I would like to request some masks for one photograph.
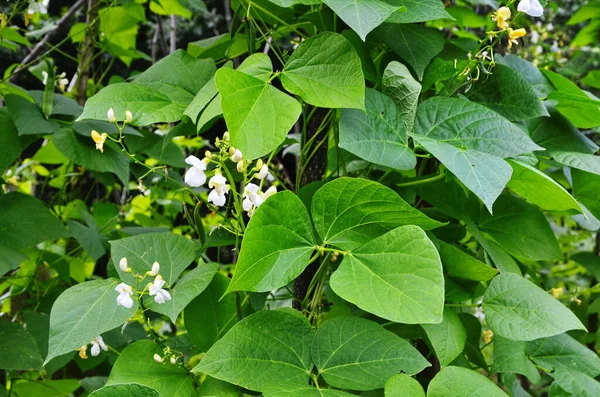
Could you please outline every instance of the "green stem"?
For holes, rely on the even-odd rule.
[[[440,173],[434,176],[409,182],[402,183],[395,185],[398,187],[409,187],[421,185],[437,181],[438,180],[443,179],[445,176],[445,172],[440,172]]]

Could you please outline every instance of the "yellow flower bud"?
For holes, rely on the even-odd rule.
[[[94,141],[96,145],[96,149],[101,151],[102,153],[103,151],[103,146],[107,138],[107,133],[99,134],[96,130],[92,130],[91,135],[91,136]]]
[[[492,20],[496,22],[498,28],[503,30],[508,28],[510,26],[509,25],[507,21],[510,19],[511,15],[511,10],[507,7],[500,7],[492,16]]]

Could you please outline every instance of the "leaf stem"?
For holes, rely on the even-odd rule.
[[[438,180],[443,179],[445,176],[445,172],[443,171],[431,177],[421,179],[413,181],[402,183],[395,185],[398,187],[409,187],[421,185],[437,181]]]

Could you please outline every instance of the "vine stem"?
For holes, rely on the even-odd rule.
[[[438,180],[443,179],[445,176],[445,171],[441,171],[440,173],[431,177],[426,178],[413,181],[409,182],[402,183],[395,185],[398,187],[409,187],[421,185],[437,181]]]

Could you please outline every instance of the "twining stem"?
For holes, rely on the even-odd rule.
[[[438,180],[443,179],[445,176],[445,172],[443,171],[438,174],[431,177],[426,178],[413,181],[409,182],[402,183],[395,185],[398,187],[409,187],[421,185],[437,181]]]

